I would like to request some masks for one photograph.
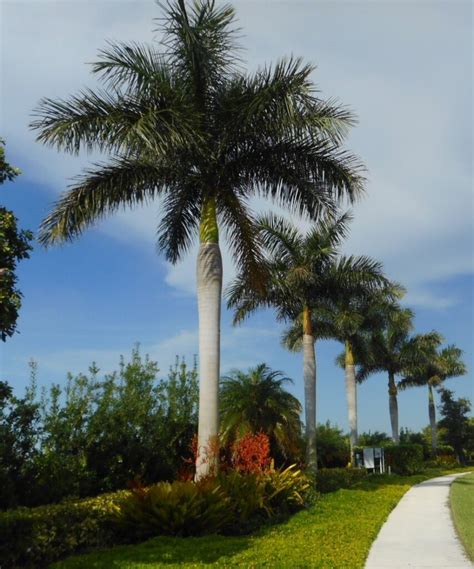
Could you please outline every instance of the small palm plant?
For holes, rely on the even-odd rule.
[[[203,450],[218,433],[218,387],[220,363],[220,324],[222,277],[219,229],[224,229],[238,267],[256,281],[262,270],[252,214],[247,204],[250,196],[263,195],[312,216],[341,197],[352,200],[362,192],[361,166],[353,156],[339,147],[354,119],[350,112],[334,102],[317,99],[310,77],[313,67],[293,58],[285,59],[250,76],[239,71],[234,9],[228,5],[216,6],[214,0],[196,0],[188,10],[184,0],[168,2],[161,24],[163,35],[161,51],[149,45],[111,43],[91,69],[105,85],[102,91],[87,90],[67,100],[44,99],[36,110],[38,118],[31,126],[38,131],[38,140],[69,153],[97,150],[110,154],[110,160],[89,170],[63,195],[41,225],[40,241],[45,245],[71,240],[109,213],[143,204],[155,204],[162,214],[158,234],[158,245],[170,262],[177,263],[198,236],[200,245],[197,262],[200,374],[199,448]],[[198,458],[197,477],[206,475],[211,464]]]
[[[271,369],[263,363],[245,372],[236,370],[221,379],[221,439],[225,444],[229,444],[250,433],[256,434],[263,431],[269,438],[273,457],[276,453],[285,457],[295,458],[298,452],[301,435],[301,423],[300,418],[301,406],[297,398],[286,390],[285,386],[294,382],[280,371]]]
[[[466,365],[462,360],[462,350],[454,345],[449,345],[445,348],[441,348],[443,337],[435,331],[420,338],[419,345],[420,356],[406,368],[404,378],[398,383],[401,389],[418,386],[428,386],[428,409],[431,431],[432,452],[435,456],[437,449],[437,431],[436,414],[433,388],[440,388],[448,378],[461,376],[467,373]]]

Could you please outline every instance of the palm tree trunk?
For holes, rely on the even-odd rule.
[[[317,470],[317,452],[316,429],[316,364],[315,347],[311,321],[311,312],[306,306],[303,312],[303,367],[305,402],[305,423],[306,445],[306,461],[308,469],[315,474]]]
[[[428,389],[429,403],[428,407],[429,413],[429,417],[431,429],[431,434],[432,452],[433,456],[436,456],[437,448],[437,436],[436,413],[434,401],[434,395],[433,390],[431,384],[428,384]]]
[[[203,203],[200,231],[200,246],[197,261],[197,286],[199,325],[199,406],[198,435],[198,447],[196,465],[196,479],[202,478],[213,472],[217,467],[219,416],[218,398],[220,369],[220,328],[221,302],[223,271],[221,254],[218,242],[218,232],[215,201],[211,198]]]
[[[353,349],[350,341],[346,339],[345,346],[345,375],[346,393],[348,408],[348,413],[350,436],[350,448],[351,464],[355,466],[355,448],[357,445],[358,440],[357,423],[357,392]]]
[[[397,391],[397,387],[395,383],[394,374],[389,371],[388,394],[389,392],[389,409],[391,425],[392,433],[392,439],[395,444],[399,444],[399,425],[398,410]]]

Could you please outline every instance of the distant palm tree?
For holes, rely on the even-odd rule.
[[[422,354],[419,360],[413,362],[405,371],[405,375],[399,383],[401,389],[418,386],[428,386],[428,408],[431,430],[432,452],[436,455],[437,445],[437,431],[436,414],[433,387],[440,387],[449,378],[461,376],[467,374],[467,369],[465,363],[461,360],[463,351],[452,344],[440,350],[443,339],[441,335],[435,332],[426,335],[421,346]]]
[[[331,324],[333,328],[333,338],[344,344],[344,351],[337,359],[338,364],[345,369],[345,380],[351,452],[351,463],[354,464],[355,458],[355,448],[358,442],[357,382],[356,375],[357,353],[362,351],[364,336],[372,330],[381,326],[382,318],[380,311],[380,304],[396,298],[400,294],[398,285],[391,282],[385,277],[380,263],[366,259],[368,278],[355,288],[352,286],[340,287],[336,290],[332,300],[327,306],[322,308],[320,312]]]
[[[348,129],[354,122],[351,113],[334,102],[317,99],[310,77],[313,67],[291,57],[248,77],[238,70],[233,7],[226,5],[216,6],[213,0],[197,0],[188,10],[183,0],[168,3],[162,23],[162,52],[149,45],[115,43],[102,51],[92,70],[106,84],[103,91],[86,90],[68,100],[43,100],[37,110],[38,119],[31,126],[39,131],[38,140],[75,155],[82,149],[103,151],[111,155],[110,161],[89,170],[63,195],[41,225],[40,241],[46,245],[73,239],[107,214],[129,207],[151,203],[159,197],[162,219],[158,232],[158,244],[168,260],[175,264],[198,236],[200,245],[197,262],[197,289],[199,318],[200,390],[197,477],[205,476],[211,465],[201,454],[218,432],[218,387],[220,363],[220,328],[222,264],[219,242],[219,228],[225,229],[237,266],[255,280],[261,274],[259,249],[256,244],[254,223],[247,199],[260,194],[313,216],[342,196],[351,200],[361,193],[363,182],[358,161],[339,147]]]
[[[301,424],[300,420],[301,406],[297,398],[288,392],[284,386],[294,382],[279,371],[271,370],[267,365],[262,363],[254,368],[249,369],[247,373],[237,370],[221,379],[221,435],[223,442],[229,443],[248,433],[257,433],[261,431],[268,435],[273,452],[278,451],[285,457],[289,456],[293,457],[297,452],[301,433]]]
[[[359,343],[359,351],[356,355],[358,365],[357,380],[362,383],[371,374],[382,372],[388,373],[389,410],[393,442],[399,444],[399,427],[396,376],[401,374],[417,355],[417,340],[409,335],[412,329],[413,312],[409,309],[400,307],[397,303],[383,303],[380,307],[381,325],[373,327]]]

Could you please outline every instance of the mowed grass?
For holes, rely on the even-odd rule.
[[[135,546],[122,546],[69,559],[52,565],[50,569],[157,569],[217,567],[268,568],[300,568],[355,569],[363,567],[371,545],[384,521],[406,491],[414,484],[442,473],[438,471],[410,477],[388,476],[372,477],[352,488],[341,490],[322,496],[315,506],[295,515],[285,523],[267,527],[249,536],[234,537],[220,536],[210,536],[198,538],[179,538],[159,537]]]
[[[456,479],[453,483],[450,492],[450,500],[452,513],[455,527],[469,557],[474,561],[474,473]]]

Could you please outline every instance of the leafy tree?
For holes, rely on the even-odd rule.
[[[30,242],[33,238],[32,232],[18,229],[18,221],[13,212],[0,206],[0,339],[6,342],[7,337],[11,337],[15,332],[22,295],[17,286],[17,277],[15,273],[18,261],[29,257],[29,253],[32,249]],[[12,180],[20,173],[19,169],[13,167],[7,163],[5,158],[4,141],[0,138],[0,184]]]
[[[163,32],[162,52],[149,45],[112,43],[103,51],[91,70],[105,83],[105,90],[96,92],[88,90],[65,101],[44,100],[37,109],[38,119],[33,124],[40,141],[70,153],[96,149],[110,153],[111,160],[90,170],[60,199],[41,227],[41,242],[46,245],[73,239],[98,220],[120,208],[150,203],[161,196],[162,221],[158,231],[158,245],[169,261],[176,263],[198,235],[200,244],[197,262],[197,283],[200,347],[200,379],[199,450],[218,434],[218,391],[220,356],[220,320],[222,276],[219,230],[225,231],[237,265],[255,280],[261,275],[260,256],[248,200],[253,195],[269,196],[282,204],[314,216],[324,206],[343,196],[352,199],[361,193],[362,183],[358,161],[339,147],[353,121],[352,115],[338,104],[319,100],[309,77],[314,68],[293,57],[245,76],[237,67],[238,58],[233,8],[228,5],[216,6],[213,0],[198,0],[187,9],[184,0],[168,3],[160,26]],[[198,458],[197,477],[207,474],[210,464]]]
[[[262,363],[254,368],[250,368],[247,373],[237,370],[221,379],[221,437],[224,444],[230,444],[248,433],[256,434],[263,431],[270,439],[272,457],[282,460],[289,458],[294,459],[298,457],[301,432],[300,414],[301,406],[297,398],[284,389],[285,384],[292,383],[291,379],[284,376],[281,371],[271,370],[267,365]]]
[[[454,399],[454,392],[445,388],[441,390],[441,404],[439,408],[442,418],[439,422],[439,426],[446,429],[445,438],[447,443],[452,446],[459,462],[465,463],[465,450],[472,442],[473,431],[468,416],[471,410],[471,404],[469,400],[465,398]]]
[[[462,358],[462,351],[453,344],[441,349],[443,338],[439,333],[434,332],[419,337],[418,344],[419,357],[415,358],[405,371],[405,375],[399,383],[400,387],[404,389],[408,387],[428,386],[428,408],[431,430],[431,438],[432,452],[436,455],[437,445],[437,433],[436,414],[433,388],[441,387],[448,378],[461,376],[466,374],[467,370]]]
[[[317,428],[316,435],[318,443],[318,465],[324,468],[341,467],[346,467],[350,459],[350,450],[349,437],[339,428],[328,421],[324,424],[319,424]]]
[[[303,349],[303,374],[305,398],[305,408],[306,462],[309,469],[315,471],[317,466],[316,417],[316,364],[315,341],[328,336],[328,327],[324,321],[319,321],[314,326],[313,319],[316,306],[328,295],[338,279],[347,278],[348,274],[334,271],[334,263],[340,246],[347,233],[350,215],[345,214],[338,217],[326,216],[315,223],[307,233],[300,232],[297,228],[283,218],[273,215],[262,216],[256,224],[267,255],[266,275],[267,280],[263,288],[255,289],[244,274],[240,274],[230,286],[228,290],[228,306],[235,309],[234,323],[240,322],[252,312],[260,307],[271,307],[275,309],[278,320],[294,322],[297,338],[297,346],[291,345],[295,349]]]
[[[16,399],[8,386],[2,386],[0,409],[0,478],[5,492],[0,491],[0,507],[23,505],[31,506],[58,501],[67,496],[81,497],[122,488],[138,477],[144,484],[175,479],[185,463],[191,457],[190,444],[197,430],[198,383],[196,366],[189,368],[184,361],[178,361],[170,370],[167,379],[160,380],[158,365],[147,356],[142,356],[136,346],[129,361],[121,359],[119,370],[100,378],[100,371],[95,364],[91,365],[87,374],[69,375],[66,386],[54,385],[38,399],[35,383],[36,366],[32,368],[33,382],[24,399]]]

